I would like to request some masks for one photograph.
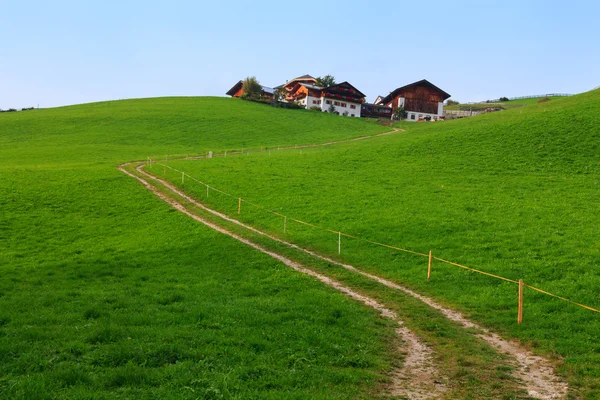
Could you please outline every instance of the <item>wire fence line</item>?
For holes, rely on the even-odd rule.
[[[519,286],[519,300],[518,323],[522,322],[523,294],[523,288],[526,287],[540,293],[600,314],[600,309],[595,308],[563,297],[525,283],[521,280],[515,280],[464,265],[438,257],[433,257],[431,250],[429,254],[371,240],[336,230],[331,229],[291,217],[258,204],[245,200],[241,197],[226,192],[209,185],[209,184],[191,176],[182,171],[164,163],[159,162],[148,157],[147,164],[151,167],[153,164],[162,166],[166,174],[166,168],[182,175],[182,182],[187,178],[201,185],[206,187],[206,193],[208,198],[209,191],[214,191],[230,198],[238,200],[238,214],[241,214],[241,207],[242,203],[249,205],[266,212],[270,213],[283,219],[283,228],[285,234],[287,230],[287,221],[291,221],[316,229],[337,235],[338,241],[338,254],[341,254],[341,238],[345,237],[382,247],[409,254],[429,258],[428,271],[428,280],[431,273],[431,266],[432,260],[434,260],[466,270],[486,276],[501,280]],[[198,159],[205,158],[205,156],[187,157],[181,159]],[[297,147],[288,147],[292,149]]]

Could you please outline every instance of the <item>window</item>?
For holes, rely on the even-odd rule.
[[[356,106],[354,105],[350,105],[351,110],[352,109],[356,109]]]
[[[343,107],[347,107],[347,104],[345,103],[341,103],[340,106]]]
[[[326,104],[331,104],[331,100],[326,100]]]
[[[340,102],[336,101],[334,101],[334,105],[337,106],[341,105],[340,104]]]
[[[355,114],[351,114],[352,117],[355,117]]]
[[[415,114],[411,114],[410,118],[411,120],[415,120]]]

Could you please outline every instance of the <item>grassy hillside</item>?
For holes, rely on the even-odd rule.
[[[445,110],[471,110],[475,111],[484,110],[488,108],[501,108],[507,110],[509,109],[522,107],[528,105],[537,104],[542,97],[537,97],[535,98],[519,99],[502,102],[483,103],[463,104],[448,106],[444,107]],[[561,96],[554,97],[549,97],[550,101],[560,99],[563,97]]]
[[[254,154],[235,158],[174,162],[170,164],[220,189],[289,216],[361,237],[422,252],[433,250],[434,255],[527,283],[599,308],[600,212],[597,203],[600,186],[600,90],[584,94],[470,119],[440,123],[402,125],[408,132],[365,143],[352,143],[330,148]],[[407,284],[444,302],[467,311],[476,319],[506,334],[523,340],[540,351],[565,357],[561,370],[586,399],[600,396],[600,356],[597,339],[600,328],[600,315],[528,290],[525,294],[525,324],[516,325],[516,286],[435,262],[432,281],[426,282],[426,259],[391,251],[344,238],[341,257],[366,269]],[[337,236],[289,222],[287,238],[337,257]],[[245,206],[242,218],[282,235],[282,219]],[[206,200],[219,208],[236,213],[237,201],[213,195]],[[204,188],[189,182],[185,189],[204,199]],[[169,178],[178,183],[180,177],[170,173]]]
[[[198,153],[232,147],[289,144],[378,133],[385,129],[362,121],[301,111],[278,110],[261,105],[220,98],[163,98],[100,103],[52,109],[0,114],[0,352],[0,398],[21,399],[78,398],[305,398],[313,395],[322,398],[371,397],[381,386],[392,356],[388,343],[394,330],[375,313],[264,256],[198,224],[172,210],[115,167],[121,162],[144,158],[149,154]]]

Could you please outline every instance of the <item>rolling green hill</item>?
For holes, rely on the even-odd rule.
[[[394,332],[376,313],[262,255],[173,211],[117,168],[120,163],[156,154],[200,154],[225,148],[300,143],[353,137],[382,132],[385,128],[364,122],[308,112],[274,109],[267,106],[220,98],[162,98],[108,102],[52,109],[0,114],[0,399],[107,398],[273,398],[369,398],[385,384],[392,357],[388,343]]]
[[[174,161],[169,164],[217,188],[290,217],[363,238],[425,253],[433,249],[433,255],[515,280],[524,279],[526,283],[600,309],[600,238],[598,196],[600,189],[600,89],[589,93],[460,121],[402,125],[406,132],[365,143],[355,142],[328,148],[295,150],[207,160]],[[600,358],[597,340],[600,324],[599,314],[526,289],[524,325],[516,325],[516,286],[435,262],[432,281],[425,280],[426,260],[344,238],[341,258],[366,270],[406,284],[443,302],[463,310],[485,325],[522,340],[543,353],[565,357],[561,370],[586,399],[600,395]],[[337,257],[337,235],[288,222],[287,239]],[[240,218],[281,235],[281,218],[246,206]],[[221,209],[235,214],[238,202],[216,196],[205,199],[204,186],[188,184],[185,190]],[[171,180],[178,183],[179,175],[169,174]]]
[[[484,110],[488,108],[501,108],[506,110],[509,109],[522,107],[528,105],[537,104],[542,97],[532,97],[534,98],[519,99],[502,102],[478,103],[453,105],[444,107],[445,110],[468,110],[477,111]],[[561,96],[552,96],[554,97],[549,97],[550,101],[559,99],[564,98]]]

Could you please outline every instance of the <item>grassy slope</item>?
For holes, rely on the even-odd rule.
[[[238,146],[288,144],[380,132],[382,128],[359,121],[318,114],[283,110],[228,99],[194,98],[163,98],[102,103],[28,112],[0,114],[0,316],[0,398],[232,398],[302,398],[310,394],[330,398],[367,396],[379,387],[380,372],[390,366],[386,342],[393,333],[375,313],[257,253],[203,227],[174,211],[116,169],[116,164],[155,153],[192,153]]]
[[[541,98],[532,98],[512,100],[504,102],[490,103],[458,104],[460,105],[447,106],[443,108],[446,110],[468,110],[470,109],[474,111],[479,110],[484,110],[488,108],[499,108],[508,109],[517,108],[528,105],[537,104]],[[550,101],[562,98],[562,96],[558,96],[556,97],[550,97]]]
[[[526,282],[596,307],[600,307],[598,261],[600,254],[600,212],[596,204],[600,186],[600,164],[598,160],[600,137],[600,95],[598,91],[477,118],[436,124],[406,124],[407,134],[390,136],[366,143],[352,143],[334,148],[251,155],[243,157],[194,162],[173,162],[176,166],[216,187],[291,216],[363,237],[424,252],[430,249],[438,256],[515,279],[523,278]],[[562,371],[590,398],[600,394],[600,350],[596,340],[600,327],[599,315],[526,290],[525,325],[515,325],[516,288],[512,285],[438,264],[434,265],[434,279],[428,283],[424,280],[425,260],[375,248],[346,239],[343,245],[343,258],[410,285],[469,312],[485,324],[522,339],[546,353],[555,353],[566,358]],[[332,234],[316,232],[290,223],[288,237],[334,255],[337,251],[337,240]],[[281,220],[261,214],[245,206],[244,218],[277,232],[281,232]],[[208,200],[234,213],[237,202],[214,195]],[[203,197],[203,189],[189,184],[187,189]]]

